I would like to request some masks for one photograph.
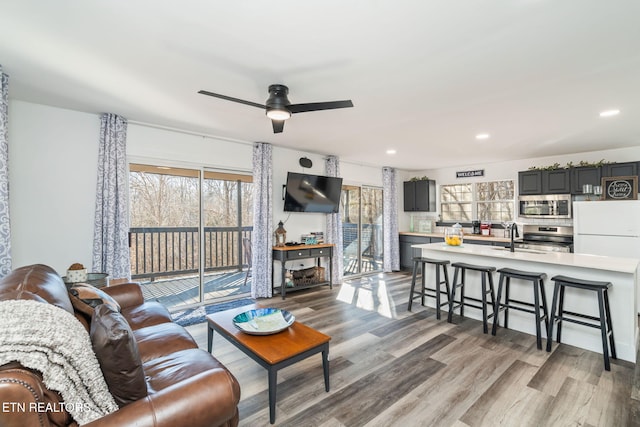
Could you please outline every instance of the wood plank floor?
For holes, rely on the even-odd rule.
[[[353,279],[331,290],[325,287],[289,294],[284,302],[279,296],[258,301],[264,305],[282,308],[292,312],[297,319],[331,336],[330,352],[331,392],[325,392],[320,354],[280,371],[278,377],[276,426],[469,426],[640,426],[640,401],[632,398],[635,365],[625,361],[612,361],[612,372],[603,371],[602,355],[565,345],[554,345],[552,353],[537,350],[534,336],[499,328],[497,337],[483,334],[481,322],[454,316],[454,323],[436,319],[434,310],[414,303],[412,312],[406,311],[411,277],[403,272]],[[214,355],[227,366],[240,382],[242,395],[239,407],[241,426],[269,426],[267,372],[217,334],[214,338]],[[201,347],[206,349],[206,323],[188,327]]]

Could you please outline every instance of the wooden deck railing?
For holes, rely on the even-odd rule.
[[[138,227],[130,229],[129,239],[132,279],[148,278],[152,280],[161,276],[172,276],[197,273],[199,269],[200,237],[197,227]],[[204,227],[204,272],[220,270],[240,270],[250,262],[246,257],[242,242],[244,237],[251,239],[252,226],[243,227]]]

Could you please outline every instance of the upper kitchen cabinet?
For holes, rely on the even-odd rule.
[[[433,180],[418,180],[416,181],[404,181],[404,211],[423,212],[436,212],[436,182]]]
[[[552,170],[542,170],[542,188],[543,194],[567,194],[571,192],[571,175],[569,169],[556,169]]]
[[[583,185],[589,184],[595,186],[601,185],[602,169],[599,167],[586,166],[584,167],[576,167],[571,169],[571,194],[578,195],[583,194]]]
[[[554,169],[550,170],[531,170],[519,172],[519,195],[525,195],[554,194],[566,194],[571,192],[571,177],[569,169]]]
[[[542,170],[529,170],[527,171],[522,171],[518,173],[518,177],[519,195],[537,195],[542,193]]]
[[[624,163],[610,163],[602,165],[602,177],[628,176],[634,176],[638,175],[638,162],[626,162]]]

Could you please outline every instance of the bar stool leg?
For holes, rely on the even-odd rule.
[[[615,346],[614,336],[610,312],[610,308],[608,296],[608,291],[606,288],[604,291],[604,301],[607,321],[609,340],[611,348],[611,356],[613,359],[617,359],[617,356]]]
[[[498,323],[498,314],[500,310],[502,292],[505,279],[505,275],[501,274],[499,280],[498,290],[496,303],[494,307],[494,313],[496,313],[493,320],[492,335],[496,335]],[[508,306],[505,305],[505,314],[508,310]]]
[[[482,297],[482,302],[483,324],[483,331],[486,335],[488,332],[488,325],[487,318],[488,314],[487,307],[487,281],[486,274],[482,273],[481,274]]]
[[[439,265],[435,264],[436,276],[436,290],[435,294],[436,298],[436,316],[437,320],[440,320],[441,318],[440,303],[441,305],[440,290],[441,289],[440,272]]]
[[[489,284],[490,290],[491,306],[492,310],[495,307],[496,299],[493,277],[492,273],[487,273],[488,277]],[[493,315],[495,316],[495,311]]]
[[[454,303],[456,290],[457,286],[457,280],[459,271],[459,267],[455,267],[454,272],[453,282],[451,287],[451,291],[449,295],[449,305],[448,322],[452,324],[452,319],[454,307]]]
[[[413,271],[412,278],[410,293],[410,296],[408,304],[408,311],[411,311],[414,293],[416,282],[417,270],[418,262],[414,261]]]
[[[421,304],[424,308],[425,304],[425,299],[426,285],[425,262],[421,262],[421,288],[422,292],[421,297]]]
[[[611,370],[610,366],[608,345],[607,340],[607,323],[605,315],[603,291],[599,290],[597,293],[600,319],[600,325],[602,341],[603,349],[604,366],[606,371],[610,371]]]
[[[555,282],[553,297],[552,301],[552,305],[550,317],[548,325],[547,338],[547,346],[546,351],[549,352],[551,351],[552,343],[552,337],[553,329],[555,321],[555,317],[557,302],[558,294],[560,286],[559,282]]]
[[[448,269],[446,265],[442,265],[443,270],[444,274],[446,291],[447,295],[447,297],[449,297],[451,293],[449,277],[448,276]]]
[[[535,280],[533,284],[534,298],[534,305],[536,328],[536,336],[537,348],[542,350],[541,326],[540,309],[540,299],[538,290],[541,285],[540,280]]]
[[[504,328],[508,329],[509,310],[508,306],[510,302],[510,281],[511,277],[507,275],[505,282],[505,303],[507,306],[505,310],[504,323]]]
[[[545,335],[548,331],[549,327],[549,315],[548,311],[547,302],[544,285],[544,282],[541,278],[539,281],[539,288],[542,301],[542,305],[543,313],[545,324]],[[547,337],[548,339],[548,334]]]
[[[557,331],[557,335],[556,339],[557,343],[561,343],[561,334],[564,311],[563,307],[564,305],[564,300],[565,286],[561,285],[559,291],[559,299],[558,314]]]
[[[463,317],[464,315],[464,311],[465,287],[466,277],[465,279],[466,273],[466,269],[462,269],[461,274],[461,280],[460,305],[460,316]]]

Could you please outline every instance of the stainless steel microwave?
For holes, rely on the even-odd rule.
[[[571,218],[572,214],[571,210],[572,204],[571,195],[567,194],[559,194],[555,195],[551,195],[519,196],[519,216],[529,218]]]

